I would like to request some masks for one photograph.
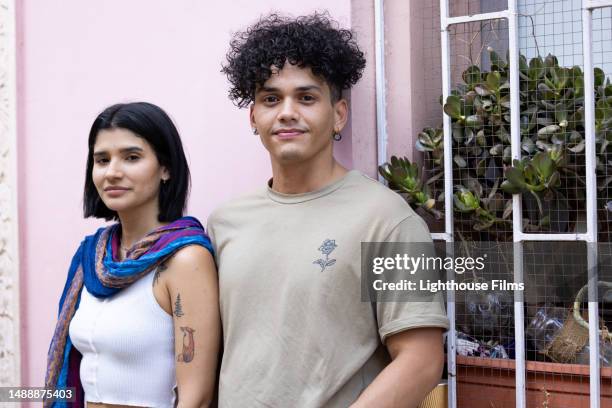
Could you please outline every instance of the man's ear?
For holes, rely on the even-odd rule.
[[[254,103],[252,103],[249,108],[249,114],[251,127],[252,129],[256,129],[256,124],[254,114]]]
[[[334,103],[334,128],[338,133],[342,131],[346,124],[348,120],[348,104],[346,99],[342,98]]]

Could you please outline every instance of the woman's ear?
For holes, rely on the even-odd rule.
[[[169,179],[170,181],[170,173],[168,169],[164,166],[161,166],[161,178],[162,182],[167,182]]]

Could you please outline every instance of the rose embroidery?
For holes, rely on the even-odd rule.
[[[318,249],[325,256],[325,260],[321,258],[314,261],[313,260],[313,264],[318,264],[321,268],[322,273],[326,268],[335,264],[337,259],[329,259],[329,255],[332,253],[337,246],[334,240],[326,239]]]

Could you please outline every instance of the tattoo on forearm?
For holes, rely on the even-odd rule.
[[[160,274],[167,269],[167,267],[165,263],[161,263],[157,268],[155,272],[153,284],[155,286],[158,282]]]
[[[187,363],[192,361],[194,357],[194,336],[193,338],[194,329],[187,327],[179,327],[183,333],[183,342],[182,346],[183,348],[181,353],[177,357],[177,362],[183,362]]]
[[[178,293],[174,305],[174,315],[178,318],[179,318],[185,315],[183,313],[181,300],[180,293]]]

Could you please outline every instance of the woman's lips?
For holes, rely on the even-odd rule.
[[[107,196],[115,198],[115,197],[119,197],[123,195],[130,190],[127,189],[125,188],[109,188],[104,190]]]

